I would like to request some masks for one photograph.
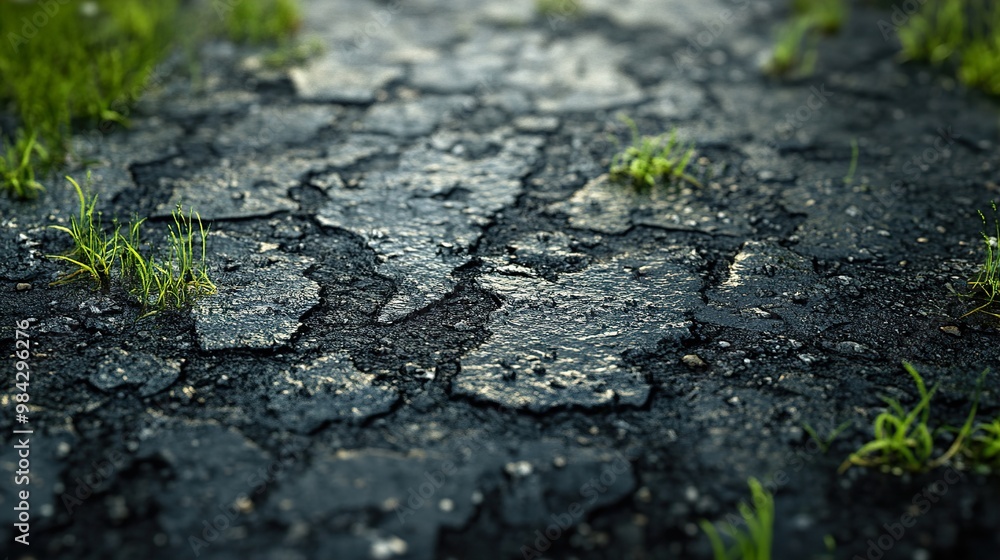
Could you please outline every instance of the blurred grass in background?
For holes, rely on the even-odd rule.
[[[128,108],[142,95],[157,64],[180,42],[190,44],[223,35],[234,41],[258,44],[281,41],[295,32],[300,22],[296,0],[222,0],[200,1],[168,0],[0,0],[0,113],[15,115],[16,121],[5,130],[0,119],[3,154],[0,158],[0,190],[19,198],[34,198],[42,189],[35,173],[44,173],[66,161],[69,136],[74,128],[100,126],[103,130],[114,124],[127,124]]]

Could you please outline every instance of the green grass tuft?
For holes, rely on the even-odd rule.
[[[162,272],[163,278],[170,277],[166,289],[158,300],[161,305],[171,305],[176,308],[180,308],[198,297],[216,292],[216,285],[210,280],[207,270],[207,231],[197,213],[190,209],[185,216],[183,207],[179,204],[172,213],[173,224],[168,226],[170,243],[168,249],[168,258]],[[197,247],[195,243],[196,234],[199,241]]]
[[[94,214],[98,195],[88,197],[76,181],[67,177],[76,190],[80,203],[79,215],[71,217],[70,227],[56,226],[51,228],[70,234],[74,246],[67,255],[49,255],[49,257],[72,264],[77,269],[53,283],[62,284],[83,276],[88,277],[101,289],[108,289],[111,285],[116,264],[125,288],[142,307],[142,318],[167,309],[182,309],[198,298],[215,293],[217,288],[208,275],[207,252],[207,231],[197,213],[191,210],[186,213],[180,205],[172,212],[172,224],[168,225],[168,242],[165,257],[157,258],[155,249],[149,247],[142,240],[141,228],[146,219],[134,218],[123,236],[121,226],[116,223],[111,231],[105,231],[99,213]]]
[[[770,560],[773,535],[774,509],[773,496],[765,490],[757,479],[751,477],[748,482],[751,492],[753,507],[744,502],[740,503],[738,507],[741,516],[746,525],[746,529],[738,528],[731,522],[726,524],[721,531],[714,525],[706,520],[701,520],[700,526],[710,540],[715,560]],[[734,543],[728,549],[723,538],[723,534]]]
[[[974,428],[964,452],[966,460],[978,469],[984,472],[1000,472],[1000,416],[988,423],[980,423]]]
[[[993,2],[970,0],[929,0],[897,30],[904,59],[926,62],[937,65],[946,65],[953,68],[959,80],[967,86],[980,89],[992,95],[1000,95],[1000,5]]]
[[[998,240],[1000,240],[1000,216],[998,216],[996,202],[991,204],[993,212],[993,226],[992,231],[985,215],[980,210],[979,214],[983,223],[982,234],[985,260],[976,277],[968,282],[970,292],[959,295],[981,303],[976,308],[966,313],[963,317],[980,312],[1000,319],[1000,314],[993,307],[1000,296],[1000,250],[998,250]]]
[[[129,291],[143,307],[145,317],[169,308],[181,309],[201,296],[216,293],[216,287],[208,275],[206,248],[207,232],[197,214],[190,210],[186,215],[179,204],[172,214],[173,224],[168,226],[169,244],[166,258],[158,262],[154,256],[144,256],[140,230],[143,220],[134,221],[130,228],[128,238],[123,239],[121,259],[122,275],[127,281]]]
[[[621,120],[630,128],[632,136],[631,146],[613,156],[609,174],[613,181],[629,183],[639,191],[647,191],[657,186],[676,186],[683,181],[697,187],[702,187],[701,183],[685,171],[695,152],[693,146],[682,146],[677,139],[676,130],[667,135],[661,135],[653,137],[640,136],[635,121],[622,115]]]
[[[3,154],[0,158],[0,190],[6,191],[9,195],[21,199],[34,199],[45,189],[35,178],[35,167],[38,161],[48,161],[48,152],[37,141],[35,133],[25,138],[22,130],[13,144],[3,139]]]
[[[791,74],[808,75],[813,72],[817,56],[816,39],[811,21],[801,18],[796,18],[779,27],[778,36],[771,57],[763,69],[768,73],[774,75],[782,76]]]
[[[95,212],[97,196],[88,197],[78,183],[70,177],[65,178],[73,185],[79,200],[79,210],[77,216],[71,216],[69,227],[56,225],[51,228],[69,234],[73,242],[73,248],[65,255],[47,255],[52,258],[70,263],[75,267],[75,271],[57,281],[57,285],[73,280],[82,274],[91,278],[98,287],[107,289],[110,285],[111,273],[115,261],[119,255],[121,238],[118,225],[111,233],[104,231],[101,214]]]
[[[878,25],[886,39],[895,32],[900,43],[902,59],[924,62],[947,67],[967,86],[982,90],[992,95],[1000,96],[1000,3],[984,0],[921,0],[919,9],[914,13],[907,12],[906,21],[897,26],[886,19],[879,20]],[[763,69],[770,74],[804,76],[812,73],[817,59],[818,36],[836,34],[843,26],[849,14],[849,3],[845,0],[791,0],[792,18],[779,27],[772,56]]]
[[[848,457],[838,470],[843,473],[853,465],[867,467],[878,467],[895,474],[900,474],[904,471],[923,472],[946,464],[959,451],[971,432],[979,402],[978,390],[968,417],[962,427],[957,429],[941,428],[933,431],[930,426],[930,402],[937,389],[936,385],[929,390],[921,376],[911,364],[904,362],[903,366],[915,382],[920,397],[915,407],[907,411],[896,399],[882,397],[890,408],[876,417],[873,428],[874,438]],[[940,431],[953,431],[956,435],[950,446],[937,457],[933,457],[935,450],[935,434]],[[987,372],[985,370],[980,378],[980,388]]]
[[[260,44],[279,41],[293,34],[299,27],[302,21],[296,0],[228,0],[229,5],[225,10],[225,24],[228,37],[233,41],[254,44]]]
[[[11,77],[0,82],[0,102],[11,103],[15,106],[26,136],[34,137],[48,151],[44,154],[37,153],[36,165],[43,167],[60,162],[67,151],[65,144],[74,120],[96,124],[104,121],[125,122],[124,107],[138,95],[156,63],[169,45],[171,17],[177,10],[177,0],[166,0],[154,3],[106,0],[95,2],[50,3],[47,8],[36,2],[0,2],[0,33],[5,39],[0,47],[0,75]]]
[[[967,29],[966,0],[930,0],[916,13],[910,16],[906,23],[898,30],[898,34],[904,58],[914,60],[941,63],[960,52],[965,39]]]
[[[994,96],[1000,96],[1000,34],[974,41],[966,46],[963,50],[960,66],[958,72],[959,79],[968,86],[980,89]],[[997,28],[1000,33],[1000,23]]]
[[[16,130],[0,131],[0,138],[4,138],[0,169],[0,190],[20,199],[36,197],[42,189],[35,176],[58,167],[64,162],[69,150],[69,138],[74,128],[96,127],[105,132],[117,125],[127,125],[130,108],[146,89],[154,68],[179,41],[193,51],[195,42],[223,33],[238,41],[254,43],[276,41],[291,34],[300,24],[296,0],[213,0],[212,5],[220,8],[222,18],[214,17],[208,3],[182,6],[181,0],[142,1],[134,0],[55,1],[45,2],[0,0],[0,109],[12,108],[18,119]]]

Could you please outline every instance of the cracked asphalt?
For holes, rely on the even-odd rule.
[[[996,327],[954,296],[981,261],[978,214],[998,194],[998,105],[928,67],[898,64],[875,22],[886,14],[859,5],[841,35],[823,41],[816,75],[789,81],[769,79],[758,70],[785,2],[636,0],[583,0],[580,18],[536,15],[532,0],[304,1],[304,36],[322,42],[323,53],[292,70],[269,69],[257,51],[215,42],[200,51],[202,78],[165,78],[135,106],[128,131],[80,131],[72,140],[80,161],[87,161],[104,216],[150,215],[150,231],[163,233],[174,205],[193,206],[210,225],[209,252],[218,291],[186,312],[144,318],[119,288],[97,292],[82,284],[49,286],[64,268],[44,255],[66,250],[66,238],[49,228],[75,212],[74,193],[59,177],[48,178],[45,198],[31,203],[0,200],[0,343],[13,350],[16,320],[31,322],[31,546],[15,545],[13,374],[2,379],[0,535],[10,558],[205,558],[224,560],[547,558],[710,558],[711,549],[696,523],[736,515],[752,475],[776,491],[775,558],[992,559],[1000,546],[997,480],[968,470],[897,476],[854,468],[838,476],[839,463],[868,438],[883,395],[912,402],[915,393],[900,361],[912,361],[938,390],[932,412],[945,423],[962,424],[979,372],[997,366]],[[639,194],[607,180],[608,162],[628,133],[616,115],[631,115],[646,135],[675,129],[698,150],[692,169],[705,187]],[[804,423],[827,433],[846,420],[851,425],[824,454],[803,431]],[[1000,409],[993,372],[980,404],[980,416],[994,418]],[[846,184],[853,139],[860,146],[856,177]],[[908,512],[916,522],[898,532],[895,523]]]

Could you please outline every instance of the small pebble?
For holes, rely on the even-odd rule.
[[[505,468],[506,472],[511,475],[517,477],[524,477],[529,475],[534,471],[531,463],[524,461],[519,461],[517,462],[506,463]]]
[[[29,283],[17,283],[15,287],[16,291],[21,292],[31,290],[33,286]]]
[[[707,363],[703,360],[696,354],[690,354],[683,356],[682,361],[685,365],[691,368],[703,368],[707,366]]]
[[[698,490],[693,486],[688,486],[685,490],[684,496],[687,501],[693,503],[697,501],[699,494]]]
[[[395,536],[391,536],[387,539],[376,539],[372,544],[370,552],[372,558],[379,560],[383,560],[398,556],[405,554],[408,548],[407,543],[403,540]]]
[[[960,337],[961,333],[958,327],[953,325],[940,326],[940,330],[945,333],[953,336]]]
[[[645,486],[643,486],[636,492],[635,497],[641,502],[645,503],[649,503],[652,498],[652,494],[649,488]]]

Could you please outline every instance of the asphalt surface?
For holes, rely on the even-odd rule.
[[[323,53],[291,71],[268,69],[258,52],[218,42],[200,52],[204,74],[196,84],[165,71],[134,109],[130,130],[82,131],[73,139],[79,158],[88,160],[104,217],[150,216],[148,236],[162,234],[175,203],[195,208],[211,227],[208,252],[219,291],[187,311],[145,318],[120,288],[96,292],[83,283],[49,286],[66,267],[44,255],[67,250],[67,238],[48,228],[76,211],[73,191],[56,176],[38,203],[0,201],[0,341],[13,365],[17,322],[28,321],[31,420],[16,422],[14,373],[2,378],[0,536],[9,558],[209,558],[215,560],[549,558],[711,558],[698,522],[735,516],[753,475],[776,493],[775,558],[957,559],[995,557],[1000,543],[997,477],[957,468],[900,476],[857,468],[837,474],[841,461],[868,438],[885,394],[912,405],[916,392],[900,361],[914,362],[930,383],[941,383],[931,411],[941,423],[962,424],[980,371],[997,365],[997,326],[956,297],[981,260],[979,215],[998,194],[998,105],[929,67],[899,64],[876,22],[886,14],[858,8],[844,32],[823,42],[815,75],[780,82],[759,72],[784,3],[708,0],[696,3],[650,0],[584,2],[581,17],[538,16],[531,1],[326,2],[305,0],[305,36],[323,43]],[[631,115],[646,135],[674,129],[698,150],[691,169],[705,187],[639,193],[607,180],[608,161],[629,134],[617,114]],[[30,546],[15,543],[18,490],[30,488]],[[30,433],[30,485],[16,485],[18,439],[26,426]],[[807,423],[826,433],[845,420],[851,424],[824,454],[802,430]],[[987,379],[979,414],[994,419],[1000,410],[994,372]],[[846,183],[853,139],[860,146],[855,177]]]

